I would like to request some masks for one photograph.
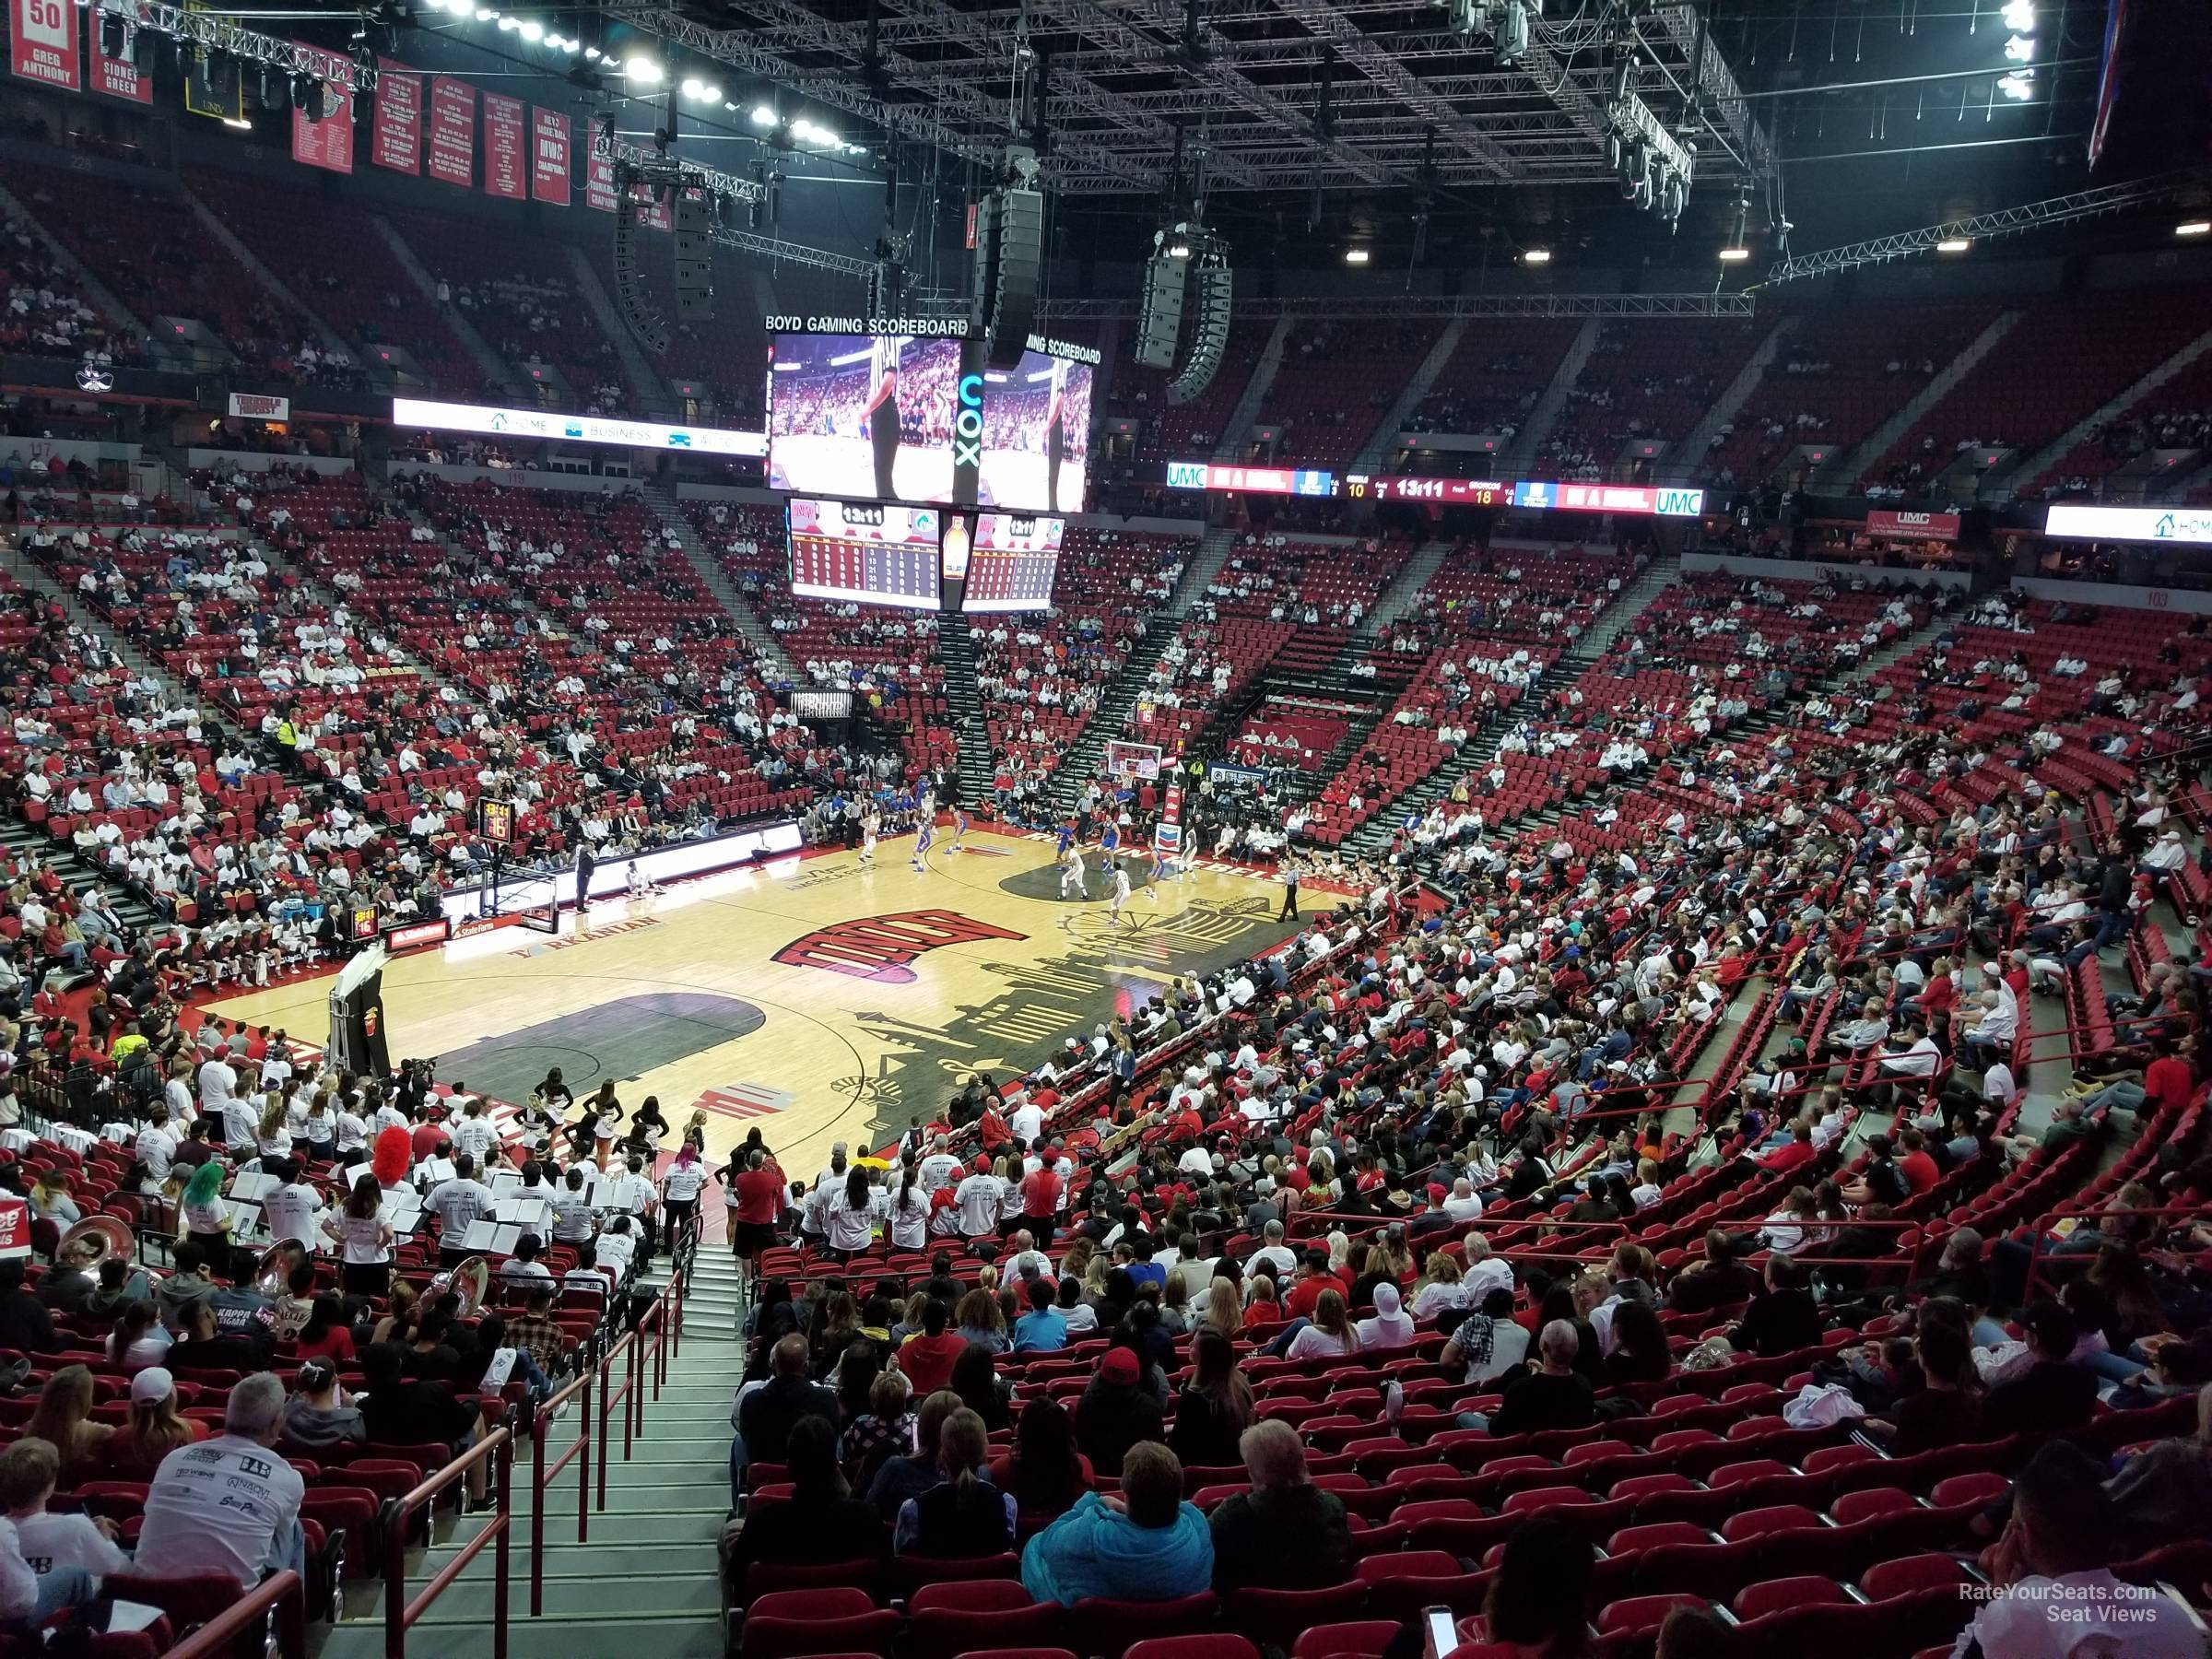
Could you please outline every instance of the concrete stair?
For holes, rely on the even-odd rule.
[[[958,740],[958,802],[971,806],[989,795],[994,781],[990,736],[977,685],[973,641],[967,618],[955,615],[940,618],[937,652],[944,675],[944,692]]]
[[[2024,312],[2006,309],[1996,317],[1906,404],[1878,426],[1860,444],[1815,478],[1812,487],[1817,492],[1852,488],[1930,409],[1958,385],[2019,322]],[[1948,466],[1951,457],[1942,455],[1943,465]]]
[[[1507,452],[1500,477],[1524,477],[1566,407],[1570,393],[1594,350],[1599,335],[1600,319],[1593,317],[1585,320],[1545,390]]]
[[[1405,422],[1424,400],[1460,344],[1468,322],[1465,317],[1453,317],[1351,462],[1349,472],[1372,476],[1381,469],[1382,464]]]
[[[490,384],[517,405],[524,402],[521,382],[514,371],[488,344],[459,308],[449,304],[441,308],[443,317]],[[437,281],[390,220],[381,215],[371,215],[369,223],[424,298],[436,304]]]
[[[758,653],[789,683],[797,683],[800,675],[772,630],[764,625],[708,550],[668,488],[656,480],[647,480],[641,492],[701,580]]]
[[[1441,569],[1453,549],[1454,543],[1435,539],[1420,545],[1378,597],[1358,633],[1362,640],[1371,640],[1412,610],[1421,592]]]
[[[543,1615],[529,1616],[533,1500],[527,1443],[515,1463],[512,1488],[513,1531],[508,1647],[511,1659],[571,1659],[629,1652],[667,1659],[721,1659],[724,1651],[716,1545],[729,1511],[729,1416],[743,1367],[743,1347],[736,1335],[737,1282],[732,1261],[719,1245],[705,1245],[693,1261],[680,1341],[659,1394],[645,1394],[642,1434],[622,1458],[619,1417],[610,1426],[606,1508],[592,1511],[588,1543],[576,1540],[576,1469],[571,1464],[547,1496]],[[488,1547],[432,1605],[406,1638],[408,1659],[478,1659],[491,1649],[496,1565]],[[380,1659],[384,1650],[382,1582],[347,1584],[346,1621],[323,1629],[322,1659]],[[452,1559],[483,1523],[480,1515],[441,1518],[439,1536],[410,1559],[406,1583],[410,1596]],[[555,1425],[548,1443],[558,1451],[576,1431],[572,1415]],[[648,1288],[665,1283],[665,1257]]]
[[[1287,313],[1278,318],[1240,399],[1226,418],[1211,458],[1216,463],[1234,463],[1241,458],[1242,446],[1259,413],[1281,363],[1294,318]]]

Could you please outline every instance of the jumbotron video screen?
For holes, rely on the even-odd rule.
[[[952,500],[954,415],[963,342],[956,338],[857,335],[778,334],[772,337],[769,382],[768,483],[772,489],[940,504]]]

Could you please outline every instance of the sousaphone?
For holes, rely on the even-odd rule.
[[[63,1233],[56,1250],[56,1261],[76,1247],[90,1247],[95,1252],[87,1262],[86,1270],[96,1274],[109,1258],[132,1263],[136,1255],[136,1238],[132,1227],[119,1217],[102,1213],[85,1217]]]
[[[307,1250],[298,1241],[287,1240],[271,1245],[262,1255],[250,1281],[255,1292],[272,1300],[278,1300],[288,1294],[290,1277],[297,1267],[309,1260]]]
[[[474,1317],[484,1302],[490,1277],[488,1265],[485,1258],[479,1255],[467,1258],[452,1269],[436,1275],[430,1282],[425,1294],[426,1304],[449,1291],[458,1294],[461,1300],[458,1317],[465,1320]]]

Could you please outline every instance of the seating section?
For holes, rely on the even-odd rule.
[[[1103,412],[1140,421],[1134,458],[1140,463],[1207,458],[1223,439],[1226,420],[1242,397],[1274,326],[1265,321],[1232,324],[1220,365],[1210,383],[1191,402],[1180,405],[1170,402],[1166,392],[1173,371],[1116,364]]]
[[[1702,461],[1708,476],[1724,487],[1762,483],[1790,452],[1800,445],[1823,445],[1831,456],[1846,453],[1918,394],[1936,374],[1999,312],[1994,300],[1834,307],[1799,313],[1784,344],[1737,416]]]
[[[1543,478],[1595,479],[1606,477],[1629,443],[1644,439],[1672,445],[1687,438],[1771,329],[1772,324],[1758,320],[1644,318],[1602,324],[1593,353],[1571,386],[1565,409],[1540,448],[1534,472]]]
[[[2087,436],[2038,477],[2024,483],[2028,494],[2094,494],[2108,476],[2144,452],[2155,449],[2202,449],[2212,437],[2212,351],[2199,357],[2117,418]]]
[[[1460,340],[1418,406],[1404,422],[1405,430],[1510,434],[1524,425],[1575,340],[1582,324],[1573,319],[1514,319],[1510,322],[1469,319]]]
[[[2158,303],[2115,304],[2109,295],[2086,295],[2035,303],[1977,364],[1870,467],[1864,482],[1932,481],[1963,450],[2007,447],[2025,456],[2044,446],[2203,332],[2203,298],[2189,289],[2162,294]],[[2054,384],[2068,389],[2064,399],[2051,395]]]
[[[1260,422],[1282,428],[1276,452],[1305,465],[1333,466],[1353,459],[1437,340],[1435,325],[1406,323],[1353,324],[1321,322],[1294,328],[1261,409]]]
[[[479,394],[488,389],[475,359],[358,208],[327,199],[312,186],[188,168],[183,172],[184,186],[202,201],[272,274],[348,342],[364,362],[380,361],[380,347],[394,346],[406,349],[434,388],[458,394]],[[343,248],[343,260],[329,258],[325,251]]]

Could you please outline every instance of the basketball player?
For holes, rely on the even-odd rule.
[[[1087,900],[1087,870],[1080,847],[1071,841],[1064,846],[1060,858],[1062,871],[1060,895],[1064,900],[1068,898],[1072,887],[1076,898]]]
[[[1112,881],[1110,910],[1110,924],[1118,925],[1122,918],[1123,912],[1131,895],[1131,884],[1127,871],[1118,860],[1109,860],[1108,865]],[[1133,914],[1130,919],[1133,928],[1137,924]]]
[[[1046,449],[1048,511],[1059,512],[1059,475],[1065,454],[1066,442],[1064,424],[1065,394],[1070,365],[1065,359],[1056,358],[1052,360],[1049,400],[1046,420]]]
[[[868,397],[860,414],[867,424],[873,453],[876,495],[887,499],[895,498],[894,471],[900,438],[898,384],[899,358],[903,340],[900,335],[881,335],[873,340],[870,358]]]
[[[875,805],[871,802],[864,811],[862,818],[862,841],[859,863],[873,866],[880,828],[880,815]]]
[[[950,804],[954,820],[954,834],[951,841],[951,848],[957,852],[963,847],[965,835],[969,828],[969,819],[963,806],[956,799]]]
[[[912,867],[918,873],[926,873],[926,854],[935,841],[934,806],[925,794],[923,799],[923,810],[917,822],[916,838]]]

